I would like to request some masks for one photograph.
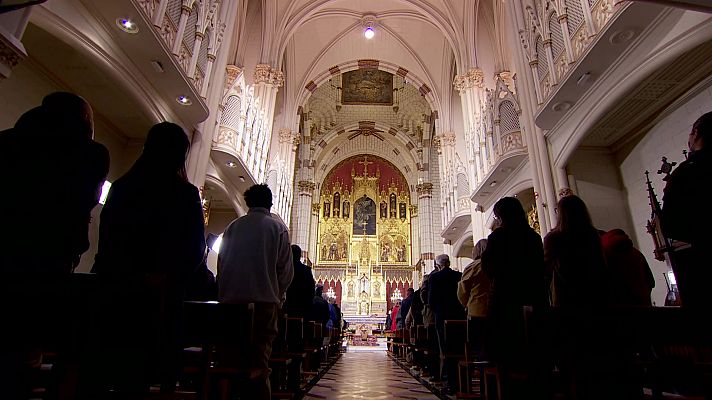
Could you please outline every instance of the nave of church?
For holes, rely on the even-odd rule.
[[[650,396],[699,398],[710,392],[710,345],[695,313],[709,305],[710,224],[707,138],[712,127],[712,5],[703,0],[0,0],[0,229],[8,239],[0,242],[0,299],[18,345],[7,345],[0,360],[0,399],[4,384],[23,392],[17,398],[78,398],[82,379],[93,366],[108,380],[143,369],[141,359],[170,364],[170,383],[153,376],[141,385],[171,393],[188,385],[194,397],[246,391],[244,376],[207,378],[220,368],[200,357],[218,357],[225,304],[252,305],[250,340],[266,338],[261,378],[269,377],[272,397],[359,398],[404,396],[475,396],[486,365],[494,383],[507,385],[508,368],[480,349],[486,341],[469,328],[519,343],[546,332],[574,348],[537,347],[553,354],[547,375],[587,387],[559,368],[585,352],[551,331],[583,322],[560,310],[569,306],[605,326],[631,328],[629,337],[615,332],[591,340],[624,351],[603,354],[635,360],[632,376],[611,368]],[[228,234],[240,219],[254,216],[257,207],[283,236],[255,245],[254,229]],[[480,318],[495,320],[502,304],[511,305],[517,317],[495,334],[477,323]],[[147,343],[180,347],[180,357],[139,351]],[[341,352],[339,343],[368,350],[388,340],[388,353]],[[257,260],[278,254],[281,264],[260,275]],[[273,311],[278,329],[259,330],[255,321]],[[248,189],[269,190],[269,201],[250,203]],[[672,325],[678,333],[670,337],[642,332],[641,325],[657,332]],[[443,269],[448,277],[429,287],[425,282]],[[183,320],[196,303],[207,315]],[[369,363],[383,368],[383,377],[370,376]],[[517,235],[506,233],[510,217],[516,219]],[[531,384],[533,372],[510,373]],[[226,267],[225,257],[236,248],[236,262]],[[176,370],[189,375],[187,382],[172,378]],[[66,115],[73,112],[81,120],[77,129]],[[121,392],[107,382],[102,394]],[[564,397],[564,384],[550,385]],[[238,277],[227,284],[230,266]],[[393,387],[386,375],[404,382]],[[459,379],[462,366],[470,379]]]

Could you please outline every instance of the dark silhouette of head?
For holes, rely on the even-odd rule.
[[[266,184],[258,184],[252,186],[244,192],[244,197],[245,201],[248,208],[260,207],[270,209],[272,205],[272,192]]]
[[[704,148],[709,141],[712,134],[712,112],[707,112],[697,119],[694,124],[688,140],[688,146],[691,151],[695,151]]]
[[[137,162],[131,170],[135,173],[139,173],[145,176],[169,176],[176,175],[186,180],[185,163],[190,143],[187,136],[184,131],[179,125],[168,122],[163,122],[153,126],[149,131],[144,146],[143,151]]]
[[[504,197],[495,203],[493,209],[494,217],[499,220],[499,226],[506,227],[528,226],[528,221],[524,210],[519,200],[513,197]]]
[[[558,220],[556,230],[563,232],[582,232],[591,230],[595,230],[591,221],[590,215],[584,202],[578,196],[570,195],[560,199],[557,206]]]
[[[67,92],[55,92],[44,97],[41,106],[52,131],[59,131],[65,136],[93,139],[94,129],[93,112],[91,107],[87,101],[81,97],[75,94]]]
[[[317,284],[315,290],[315,296],[317,297],[321,297],[323,293],[323,289],[324,289],[323,285],[319,284]]]
[[[291,246],[293,261],[295,263],[299,262],[299,260],[301,259],[302,251],[302,250],[299,245],[293,244]]]
[[[414,289],[412,288],[408,288],[406,293],[408,294],[405,296],[409,297],[414,293]]]

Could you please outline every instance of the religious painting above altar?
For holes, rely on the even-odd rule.
[[[332,282],[339,288],[336,296],[339,300],[345,316],[358,316],[362,318],[385,318],[394,291],[402,292],[412,284],[413,275],[410,214],[411,204],[409,187],[405,178],[398,168],[384,159],[370,155],[358,155],[340,162],[329,171],[321,186],[319,201],[315,206],[315,215],[318,215],[317,256],[313,271],[316,281]]]
[[[393,105],[393,75],[387,72],[376,69],[366,68],[345,72],[342,77],[342,103],[346,105]]]

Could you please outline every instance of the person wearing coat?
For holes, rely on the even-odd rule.
[[[473,257],[474,261],[465,268],[461,279],[458,285],[457,295],[461,304],[467,308],[468,317],[486,317],[487,313],[490,284],[489,280],[482,269],[481,262],[481,257],[485,250],[487,243],[487,239],[481,239],[475,246],[473,250]]]

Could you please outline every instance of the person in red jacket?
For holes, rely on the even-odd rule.
[[[604,233],[601,237],[602,246],[607,265],[612,277],[609,281],[609,292],[611,304],[621,306],[652,306],[651,299],[651,292],[655,285],[655,280],[644,255],[634,247],[632,241],[622,229],[614,229]]]

